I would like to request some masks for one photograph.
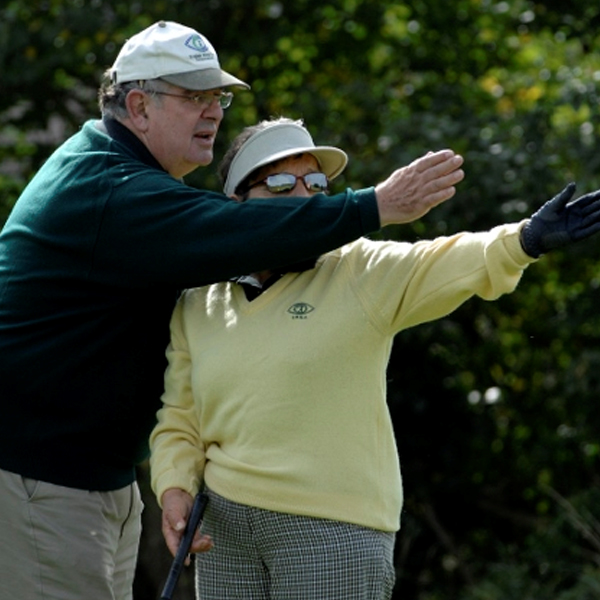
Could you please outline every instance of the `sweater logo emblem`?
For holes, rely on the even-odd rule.
[[[311,305],[307,303],[303,302],[297,302],[290,306],[286,311],[291,314],[293,319],[306,319],[308,314],[312,312],[315,308]]]

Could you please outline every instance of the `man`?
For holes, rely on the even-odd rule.
[[[223,195],[187,187],[180,178],[212,161],[214,139],[235,87],[248,88],[247,84],[222,70],[211,42],[194,30],[172,22],[159,22],[132,37],[119,53],[100,92],[101,121],[92,120],[54,152],[20,196],[0,236],[0,586],[0,598],[121,600],[130,598],[140,532],[141,505],[133,468],[147,456],[147,437],[153,426],[162,391],[169,320],[179,290],[262,269],[276,267],[323,253],[388,223],[411,221],[454,194],[454,185],[463,178],[461,157],[448,150],[426,155],[374,187],[335,195],[237,204]]]
[[[490,301],[514,290],[527,266],[542,253],[593,233],[600,228],[600,190],[567,204],[575,189],[570,186],[529,219],[476,233],[468,232],[416,243],[380,242],[362,238],[301,265],[266,270],[182,293],[173,315],[163,403],[151,440],[152,485],[163,508],[163,533],[170,551],[175,554],[194,494],[205,484],[209,499],[201,531],[214,539],[214,548],[195,557],[198,600],[267,600],[273,598],[335,600],[390,600],[394,579],[394,536],[400,525],[402,490],[398,454],[386,402],[385,375],[393,338],[405,329],[447,315],[474,295]],[[224,157],[221,170],[225,192],[245,203],[263,202],[265,195],[286,204],[287,196],[309,196],[328,190],[328,182],[343,170],[347,156],[339,148],[316,146],[303,124],[286,118],[263,122],[242,131]]]

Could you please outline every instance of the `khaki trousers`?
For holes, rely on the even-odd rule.
[[[132,600],[132,588],[141,531],[141,512],[143,507],[137,483],[122,489],[108,492],[91,492],[24,478],[17,474],[0,470],[0,600]]]

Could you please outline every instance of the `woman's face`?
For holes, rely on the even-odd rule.
[[[310,154],[307,153],[298,155],[291,156],[263,167],[256,172],[251,178],[249,182],[250,188],[247,194],[247,199],[260,197],[264,198],[282,196],[290,196],[307,197],[313,195],[318,192],[309,190],[303,181],[302,177],[308,174],[320,172],[320,167],[315,157]],[[287,191],[274,193],[270,191],[264,181],[268,176],[282,173],[288,173],[297,177],[294,187]]]

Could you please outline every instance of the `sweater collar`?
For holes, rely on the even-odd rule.
[[[115,119],[103,115],[102,122],[109,136],[116,141],[124,145],[134,153],[142,162],[151,167],[164,171],[164,169],[139,138],[126,127]]]

